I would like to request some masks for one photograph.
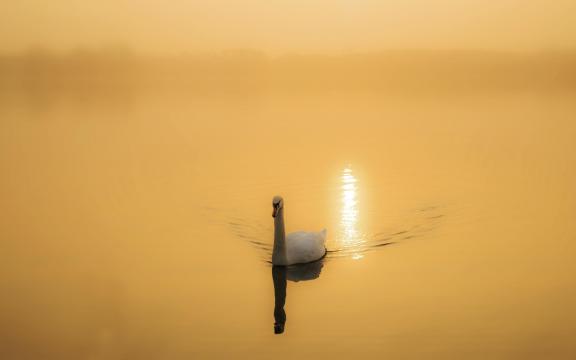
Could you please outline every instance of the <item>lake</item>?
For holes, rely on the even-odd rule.
[[[5,92],[0,97],[0,247],[0,353],[4,359],[280,359],[324,357],[334,359],[572,359],[576,354],[575,270],[576,232],[576,92],[523,91],[401,94],[370,92],[237,92],[216,96],[177,91],[121,90],[54,92],[48,90]],[[273,272],[268,252],[273,240],[272,196],[284,196],[287,231],[327,229],[329,254],[307,277]],[[285,333],[274,335],[275,279],[278,293],[285,291]]]

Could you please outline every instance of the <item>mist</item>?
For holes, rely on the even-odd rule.
[[[0,3],[0,52],[17,52],[36,47],[57,51],[65,51],[77,48],[100,49],[118,45],[143,52],[176,54],[189,51],[218,51],[237,48],[257,49],[272,55],[295,52],[331,54],[399,49],[487,49],[520,51],[533,50],[569,49],[576,45],[576,25],[573,20],[576,4],[569,0],[535,1],[506,0],[494,1],[470,0],[466,1],[448,0],[435,1],[413,0],[398,2],[368,0],[308,1],[300,0],[246,1],[218,0],[207,2],[194,2],[178,0],[145,2],[132,0],[91,2],[72,0],[60,0],[53,2],[34,0]]]

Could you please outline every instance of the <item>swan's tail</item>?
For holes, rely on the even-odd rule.
[[[323,240],[324,243],[326,240],[327,230],[325,227],[324,229],[320,231],[320,234]]]

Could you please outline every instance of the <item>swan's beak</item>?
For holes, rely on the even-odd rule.
[[[280,206],[274,206],[273,209],[272,217],[275,218],[277,214],[279,207]]]

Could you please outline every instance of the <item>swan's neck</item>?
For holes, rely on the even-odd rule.
[[[275,265],[287,265],[286,243],[285,236],[285,228],[284,223],[283,208],[279,209],[275,218],[274,219],[274,244],[272,258],[272,263]]]

